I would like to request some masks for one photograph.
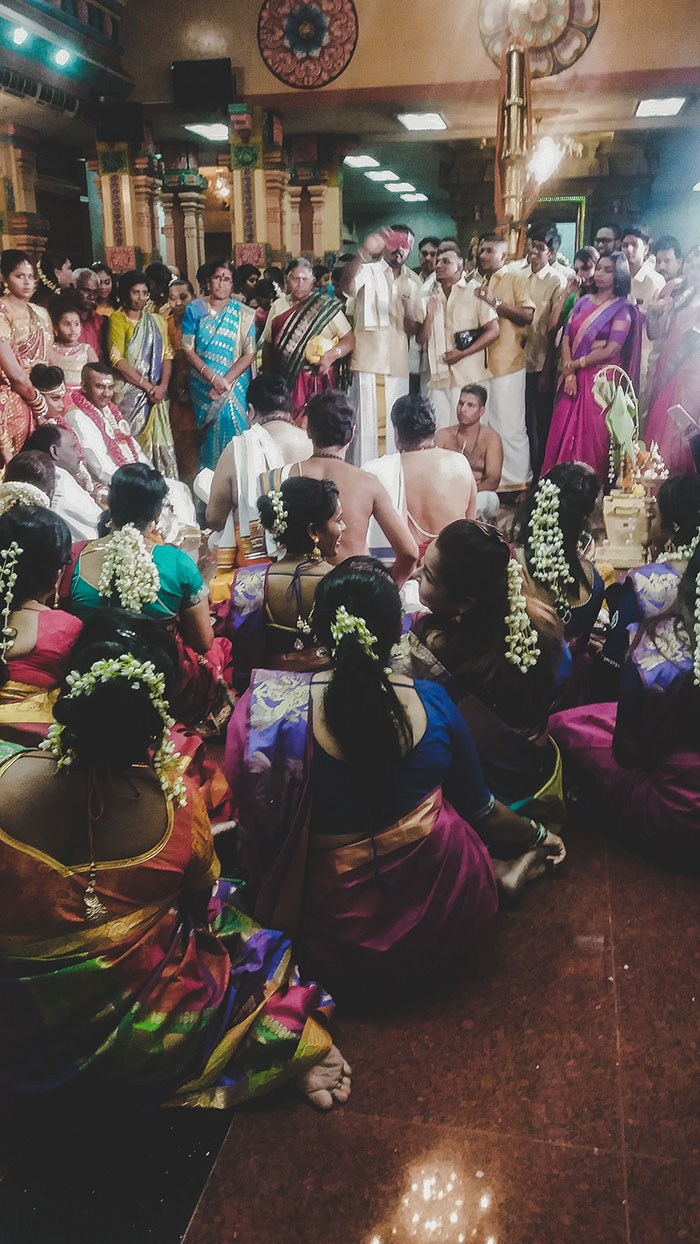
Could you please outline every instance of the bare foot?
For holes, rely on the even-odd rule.
[[[329,1110],[335,1102],[344,1103],[349,1099],[351,1088],[351,1068],[334,1044],[320,1061],[299,1076],[296,1082],[300,1092],[318,1109]]]
[[[514,859],[508,860],[493,859],[492,862],[499,889],[505,900],[514,900],[527,883],[546,874],[547,869],[546,858],[541,850],[532,850]]]

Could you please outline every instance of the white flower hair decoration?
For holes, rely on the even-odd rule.
[[[0,514],[4,514],[18,505],[39,506],[43,508],[50,508],[51,502],[49,496],[42,490],[36,486],[27,482],[17,482],[11,481],[0,483]]]
[[[2,634],[0,640],[0,657],[5,660],[7,652],[13,645],[17,633],[9,624],[9,617],[12,610],[13,592],[17,577],[17,564],[23,551],[16,541],[12,541],[2,553],[0,560],[0,595],[3,599],[2,612]]]
[[[567,584],[575,583],[565,556],[563,537],[559,523],[560,489],[552,480],[544,479],[538,485],[535,496],[535,505],[528,525],[529,541],[532,557],[532,574],[534,579],[550,590],[554,598],[556,611],[564,619],[570,612],[566,597]]]
[[[268,496],[274,512],[275,518],[271,529],[271,533],[277,540],[281,537],[287,529],[288,513],[284,505],[284,500],[281,491],[277,490],[271,490]]]
[[[516,561],[510,558],[507,569],[509,611],[505,619],[506,629],[506,660],[517,667],[521,673],[525,673],[536,664],[541,654],[538,644],[537,634],[531,623],[527,610],[525,597],[522,591],[522,571]]]
[[[370,632],[363,618],[349,613],[345,607],[341,605],[336,612],[335,619],[330,628],[334,646],[332,651],[334,656],[342,638],[347,635],[354,634],[360,646],[368,656],[375,660],[379,659],[374,649],[378,639]]]
[[[679,547],[672,551],[663,553],[663,559],[666,561],[673,561],[690,560],[693,556],[700,543],[700,528],[696,534],[688,544]]]
[[[164,694],[165,686],[164,677],[150,661],[141,662],[131,654],[124,654],[117,658],[96,661],[83,675],[74,670],[67,675],[66,684],[70,689],[64,698],[71,700],[92,694],[97,686],[121,678],[128,679],[134,691],[145,685],[154,708],[162,719],[162,733],[154,753],[153,765],[166,798],[181,807],[186,805],[186,789],[179,767],[180,756],[167,736],[174,723]],[[47,739],[40,744],[41,749],[49,751],[57,758],[57,769],[69,768],[76,758],[74,747],[70,741],[72,730],[55,722],[49,729]]]
[[[160,582],[158,571],[141,532],[133,524],[127,524],[112,535],[106,546],[97,590],[101,596],[109,598],[116,592],[123,608],[134,613],[140,613],[145,604],[154,602],[157,598]]]
[[[700,574],[696,577],[695,594],[695,603],[693,633],[693,679],[694,685],[700,687]]]

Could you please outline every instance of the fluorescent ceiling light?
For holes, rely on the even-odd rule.
[[[637,106],[635,116],[640,117],[653,117],[674,116],[679,113],[686,101],[686,97],[670,97],[668,98],[658,98],[642,99]]]
[[[377,168],[380,162],[368,155],[347,155],[344,160],[344,164],[354,168]]]
[[[365,173],[366,177],[376,182],[399,182],[399,176],[389,170],[373,170]]]
[[[65,67],[69,62],[71,58],[70,52],[64,48],[59,48],[54,54],[54,62],[60,67]]]
[[[442,116],[438,113],[408,113],[404,114],[398,114],[397,120],[407,129],[413,131],[444,130],[447,128],[447,124]]]
[[[18,26],[13,30],[13,40],[16,45],[20,46],[25,43],[29,36],[29,32],[24,27]]]
[[[693,191],[698,192],[700,192],[700,181],[693,186]]]
[[[400,196],[405,202],[423,202],[428,200],[428,195],[421,193],[405,193]]]
[[[409,192],[415,191],[415,187],[411,183],[405,182],[398,182],[386,185],[386,189],[394,193]]]
[[[208,140],[218,142],[224,142],[229,140],[229,130],[227,125],[223,123],[213,123],[211,124],[194,124],[184,125],[186,129]]]

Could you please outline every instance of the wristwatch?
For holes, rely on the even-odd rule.
[[[493,305],[495,309],[500,308],[503,304],[503,300],[496,297],[493,300]]]

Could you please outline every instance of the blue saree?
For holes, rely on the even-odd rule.
[[[219,312],[213,313],[205,299],[198,299],[189,303],[185,311],[182,328],[183,346],[192,348],[211,371],[223,377],[246,352],[255,351],[255,312],[240,302],[232,300]],[[208,423],[213,403],[210,394],[211,384],[192,368],[189,380],[196,421],[199,428],[206,432],[199,451],[199,467],[214,469],[222,451],[231,440],[248,426],[246,395],[250,377],[247,371],[235,381],[226,400],[221,404],[216,400],[216,416]]]

